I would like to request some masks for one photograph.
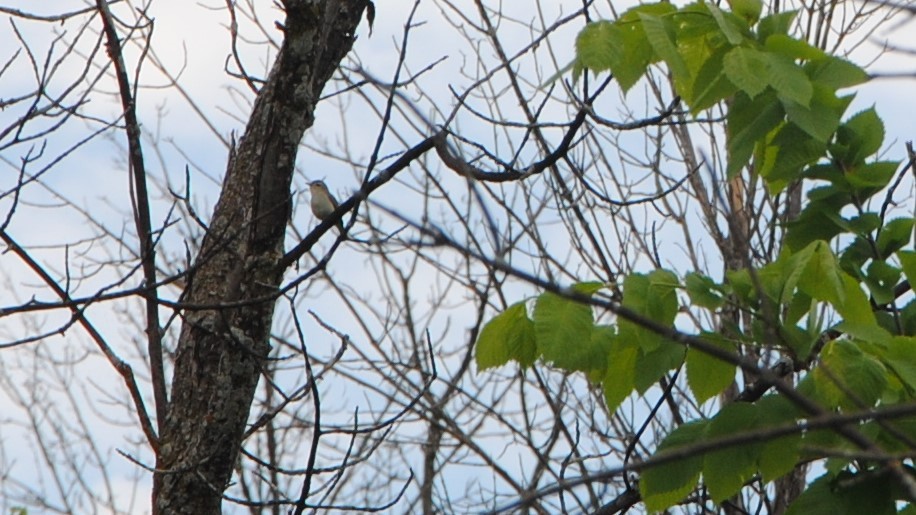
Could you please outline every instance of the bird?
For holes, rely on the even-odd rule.
[[[338,208],[338,202],[330,192],[326,184],[321,180],[316,180],[309,183],[310,193],[311,197],[310,204],[311,210],[314,216],[320,220],[325,220]],[[339,232],[343,235],[344,229],[342,220],[338,220],[336,225]]]

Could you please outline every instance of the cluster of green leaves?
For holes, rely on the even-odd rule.
[[[695,114],[723,102],[727,110],[728,173],[733,176],[753,161],[752,171],[764,179],[772,194],[793,181],[807,180],[810,185],[802,214],[786,229],[784,245],[777,259],[755,270],[730,271],[721,283],[696,272],[680,278],[665,269],[623,277],[620,306],[652,324],[638,324],[619,317],[615,323],[597,323],[588,301],[606,285],[584,282],[571,287],[572,296],[549,293],[515,304],[492,319],[481,332],[475,351],[480,370],[514,361],[527,368],[539,360],[569,372],[583,372],[593,384],[600,385],[610,411],[635,392],[641,395],[664,375],[686,363],[687,382],[699,404],[719,394],[736,380],[736,365],[669,340],[651,326],[673,328],[679,310],[707,311],[711,317],[734,308],[748,314],[752,323],[727,329],[724,334],[703,332],[691,336],[736,355],[739,346],[775,349],[809,370],[795,392],[816,402],[828,413],[842,413],[911,402],[916,398],[916,304],[896,305],[899,288],[916,281],[916,252],[911,251],[914,218],[888,219],[877,194],[887,191],[900,163],[875,160],[884,138],[883,123],[872,108],[842,121],[852,96],[839,96],[837,90],[863,82],[868,76],[858,67],[789,35],[795,12],[776,13],[762,18],[760,0],[734,0],[732,13],[702,2],[678,8],[666,2],[637,6],[615,20],[587,25],[577,40],[577,73],[611,71],[625,92],[647,73],[651,64],[665,63],[676,92]],[[702,482],[714,501],[733,497],[752,477],[767,482],[781,477],[802,461],[847,451],[851,445],[829,429],[780,432],[778,437],[726,446],[663,463],[644,472],[639,486],[648,510],[661,510],[682,500]],[[859,460],[853,472],[847,459],[829,459],[825,476],[812,483],[793,506],[792,513],[895,513],[900,491],[868,475],[882,465]],[[657,456],[697,444],[780,426],[791,430],[809,416],[778,392],[754,402],[726,405],[713,417],[681,425],[659,444]],[[858,427],[887,452],[912,451],[903,435],[916,435],[916,417],[863,424]]]
[[[646,73],[650,64],[665,62],[675,89],[694,115],[725,100],[730,102],[727,115],[728,175],[735,175],[755,155],[758,172],[772,187],[781,188],[802,166],[815,162],[823,156],[828,142],[837,129],[851,97],[838,97],[837,90],[867,81],[867,74],[857,66],[788,35],[796,12],[782,12],[759,19],[761,4],[759,0],[741,0],[733,13],[721,10],[715,4],[702,2],[691,4],[679,9],[667,2],[640,5],[627,11],[615,21],[602,21],[588,25],[577,38],[576,71],[611,71],[622,89],[627,92]]]

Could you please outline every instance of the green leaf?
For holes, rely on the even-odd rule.
[[[761,446],[758,462],[758,468],[764,482],[776,480],[793,470],[799,461],[799,448],[801,441],[801,434],[797,433],[765,441]],[[758,410],[758,421],[762,427],[772,427],[792,423],[797,415],[797,409],[784,397],[780,395],[767,395],[756,403]]]
[[[835,306],[839,314],[843,317],[843,321],[838,325],[838,329],[852,336],[868,340],[882,339],[887,336],[885,331],[879,327],[870,303],[856,280],[844,273],[843,277],[844,289],[844,302]]]
[[[668,18],[645,13],[639,13],[639,17],[642,22],[646,37],[658,56],[667,64],[676,80],[690,84],[690,73],[675,43],[675,29]]]
[[[845,176],[851,186],[864,190],[878,190],[888,185],[893,177],[899,165],[897,162],[890,161],[880,161],[882,162],[862,163],[848,170]]]
[[[804,70],[791,59],[778,53],[766,52],[763,55],[767,65],[757,73],[765,73],[770,86],[774,88],[781,99],[788,99],[794,103],[805,107],[809,106],[813,93],[813,87]]]
[[[916,298],[906,303],[900,312],[898,320],[893,320],[890,313],[886,313],[891,322],[888,327],[889,334],[900,334],[908,336],[916,336]],[[902,326],[902,332],[900,329]]]
[[[767,186],[772,193],[779,192],[789,183],[799,178],[804,167],[813,163],[822,158],[826,150],[826,144],[813,138],[794,124],[788,123],[782,126],[767,147],[766,158],[758,166],[759,173],[767,182]]]
[[[786,511],[786,515],[891,515],[897,513],[891,490],[892,482],[878,474],[867,471],[863,477],[858,477],[844,471],[835,482],[830,474],[825,474],[812,483]]]
[[[711,498],[716,502],[720,502],[735,494],[755,474],[760,450],[759,444],[747,443],[707,454],[704,461],[703,476]],[[755,405],[744,403],[733,403],[723,407],[710,423],[704,436],[705,441],[715,441],[720,438],[758,429],[758,413]]]
[[[576,283],[571,286],[571,289],[579,293],[590,296],[607,286],[605,283],[597,281],[588,281]]]
[[[849,219],[849,230],[860,237],[870,233],[876,230],[880,226],[881,222],[880,218],[877,213],[871,212],[866,212]]]
[[[699,273],[691,272],[685,277],[685,287],[692,303],[695,305],[709,309],[717,309],[723,305],[726,299],[724,289],[710,278]]]
[[[607,372],[602,384],[606,403],[609,412],[614,412],[623,400],[633,392],[635,386],[636,366],[639,349],[634,343],[617,338],[613,341],[608,355]]]
[[[826,55],[824,59],[810,62],[804,65],[810,79],[816,83],[831,90],[854,86],[866,82],[869,78],[868,74],[861,68],[850,62],[836,56]]]
[[[801,292],[796,292],[789,301],[784,319],[787,324],[796,324],[804,316],[812,312],[813,304],[816,304],[811,297]]]
[[[773,14],[762,18],[758,24],[757,28],[758,32],[758,41],[763,42],[767,41],[769,37],[776,34],[783,35],[788,35],[792,23],[798,11],[785,11],[779,13]]]
[[[765,41],[765,48],[770,52],[776,53],[791,59],[814,60],[824,59],[827,56],[824,51],[809,44],[807,41],[794,38],[783,33],[769,35]]]
[[[864,279],[872,298],[877,305],[884,305],[889,303],[895,299],[894,289],[901,276],[901,270],[885,261],[875,260],[870,263],[865,274]]]
[[[747,269],[731,270],[726,271],[727,284],[737,297],[745,304],[753,306],[757,300],[755,286]]]
[[[736,366],[718,359],[691,347],[688,351],[686,360],[688,384],[696,397],[697,403],[701,404],[719,393],[732,384],[735,378]],[[704,341],[724,350],[735,352],[735,346],[725,338],[715,333],[706,333],[701,336]]]
[[[678,309],[678,302],[676,292],[678,285],[677,277],[673,273],[663,270],[657,270],[648,275],[640,274],[631,274],[624,279],[623,290],[623,306],[632,310],[638,314],[664,325],[672,325]],[[630,321],[622,320],[619,323],[621,337],[639,343],[641,349],[645,352],[649,352],[659,347],[664,342],[664,338]]]
[[[651,512],[660,511],[669,507],[680,501],[695,488],[698,480],[703,463],[702,456],[692,456],[649,468],[642,473],[640,480],[640,490],[647,510]],[[660,444],[655,454],[657,458],[680,447],[687,446],[702,440],[708,421],[698,420],[681,425],[669,434]]]
[[[620,29],[611,22],[607,21],[599,21],[589,24],[581,30],[576,40],[576,47],[577,61],[583,66],[595,72],[599,72],[611,70],[614,63],[614,55],[623,51],[622,38],[618,33]]]
[[[908,217],[906,218],[898,218],[886,223],[880,230],[877,239],[877,249],[880,256],[885,257],[890,255],[906,246],[911,240],[913,235],[914,219]]]
[[[860,402],[866,407],[872,407],[881,396],[887,384],[887,371],[883,364],[872,356],[862,352],[856,344],[848,340],[835,340],[826,344],[820,355],[820,364],[812,372],[819,397],[829,403],[828,408],[842,407],[846,409],[861,409]]]
[[[796,270],[800,272],[798,283],[799,289],[811,297],[828,302],[836,306],[842,305],[845,301],[845,292],[844,275],[838,265],[837,261],[828,244],[823,241],[816,241],[809,245],[800,255],[804,256],[804,261],[798,263]]]
[[[577,64],[594,72],[611,71],[624,92],[628,91],[644,74],[652,58],[652,49],[645,37],[641,23],[601,21],[587,25],[580,33],[576,40]]]
[[[658,347],[651,351],[642,350],[637,359],[634,382],[637,393],[643,394],[652,386],[656,384],[662,375],[681,365],[684,359],[685,348],[672,342],[665,342],[665,344]]]
[[[848,193],[851,190],[845,177],[845,171],[832,160],[829,162],[825,162],[810,166],[804,171],[804,178],[811,179],[817,179],[831,183],[832,190],[826,190],[822,187],[819,191],[826,191],[841,190]]]
[[[789,249],[783,249],[777,259],[761,268],[758,275],[761,285],[770,298],[781,304],[789,302],[795,295],[798,283],[804,273],[804,269],[812,258],[819,242],[812,243],[794,252]]]
[[[789,302],[796,293],[797,283],[801,275],[799,268],[799,263],[806,263],[800,255],[793,255],[788,249],[784,249],[776,260],[762,267],[757,274],[756,284],[762,289],[767,298],[782,304]],[[800,253],[812,253],[814,248],[804,250]]]
[[[759,20],[762,9],[762,0],[729,0],[729,4],[733,13],[747,21],[750,26]]]
[[[885,133],[883,122],[877,114],[873,107],[856,114],[840,126],[837,132],[837,145],[845,150],[844,155],[835,156],[849,166],[855,165],[864,162],[865,158],[877,152],[883,142]]]
[[[700,68],[695,77],[690,96],[684,96],[685,100],[690,106],[691,114],[696,115],[700,112],[733,95],[739,89],[728,78],[724,70],[723,57],[727,54],[723,51],[718,51],[709,57]]]
[[[898,250],[896,254],[901,264],[903,271],[911,285],[916,283],[916,252],[907,250]]]
[[[886,342],[885,354],[882,358],[887,365],[891,368],[896,375],[911,391],[916,392],[916,352],[916,338],[905,336],[894,336]]]
[[[545,360],[562,369],[587,372],[599,366],[603,359],[603,350],[592,342],[593,315],[591,307],[548,292],[538,296],[533,315],[538,350]]]
[[[776,101],[775,94],[771,92],[766,92],[753,99],[743,94],[737,94],[727,116],[728,155],[727,176],[733,177],[747,164],[756,144],[761,140],[782,121],[784,112],[780,103]]]
[[[765,90],[767,86],[766,78],[768,62],[766,54],[755,49],[743,47],[735,47],[724,56],[723,63],[724,72],[731,83],[747,94],[752,100]]]
[[[741,32],[741,26],[743,23],[746,27],[746,22],[741,21],[738,17],[730,13],[721,11],[715,4],[708,3],[707,6],[711,14],[716,21],[729,43],[733,45],[740,45],[745,39]]]
[[[675,22],[677,33],[677,39],[679,46],[684,40],[697,39],[705,41],[707,45],[718,48],[724,44],[719,24],[711,17],[707,2],[695,2],[686,5],[675,13]]]
[[[594,325],[591,334],[592,335],[591,344],[593,351],[593,362],[590,369],[586,371],[587,377],[592,384],[597,384],[602,382],[607,375],[608,354],[613,346],[617,337],[616,330],[616,326],[610,325]]]
[[[842,113],[845,108],[845,102],[837,98],[834,93],[818,84],[814,84],[810,101],[806,104],[799,103],[790,97],[779,96],[788,119],[817,140],[823,142],[827,142],[838,128]]]
[[[495,317],[486,324],[480,334],[475,349],[475,356],[478,369],[482,370],[506,364],[509,360],[515,360],[523,367],[527,367],[534,363],[536,355],[536,346],[534,334],[534,323],[528,318],[524,300],[513,305]]]
[[[789,326],[785,328],[787,343],[797,356],[805,357],[809,356],[822,337],[823,331],[823,319],[819,316],[819,312],[815,309],[816,307],[812,302],[810,311],[804,329],[796,326]]]
[[[850,195],[833,187],[823,187],[810,190],[808,194],[810,201],[796,220],[789,223],[785,243],[790,249],[799,249],[816,240],[828,241],[844,230],[840,222],[842,218],[839,214],[840,210],[852,201]]]

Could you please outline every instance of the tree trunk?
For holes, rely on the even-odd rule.
[[[183,513],[199,515],[221,513],[221,495],[229,482],[261,369],[270,349],[269,337],[276,295],[283,271],[276,264],[282,255],[285,230],[290,214],[290,185],[299,144],[305,130],[313,124],[315,106],[322,89],[353,44],[355,31],[368,0],[332,0],[322,1],[286,0],[285,38],[268,79],[258,95],[250,119],[236,153],[230,156],[223,188],[183,298],[185,309],[166,420],[161,434],[153,496],[153,513],[166,514]]]

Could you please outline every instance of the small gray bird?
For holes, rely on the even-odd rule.
[[[325,220],[335,211],[338,206],[338,202],[330,192],[326,184],[320,180],[316,180],[309,183],[311,197],[310,204],[311,210],[315,217],[321,220]],[[341,220],[338,220],[337,227],[341,234],[343,234],[343,224]]]

